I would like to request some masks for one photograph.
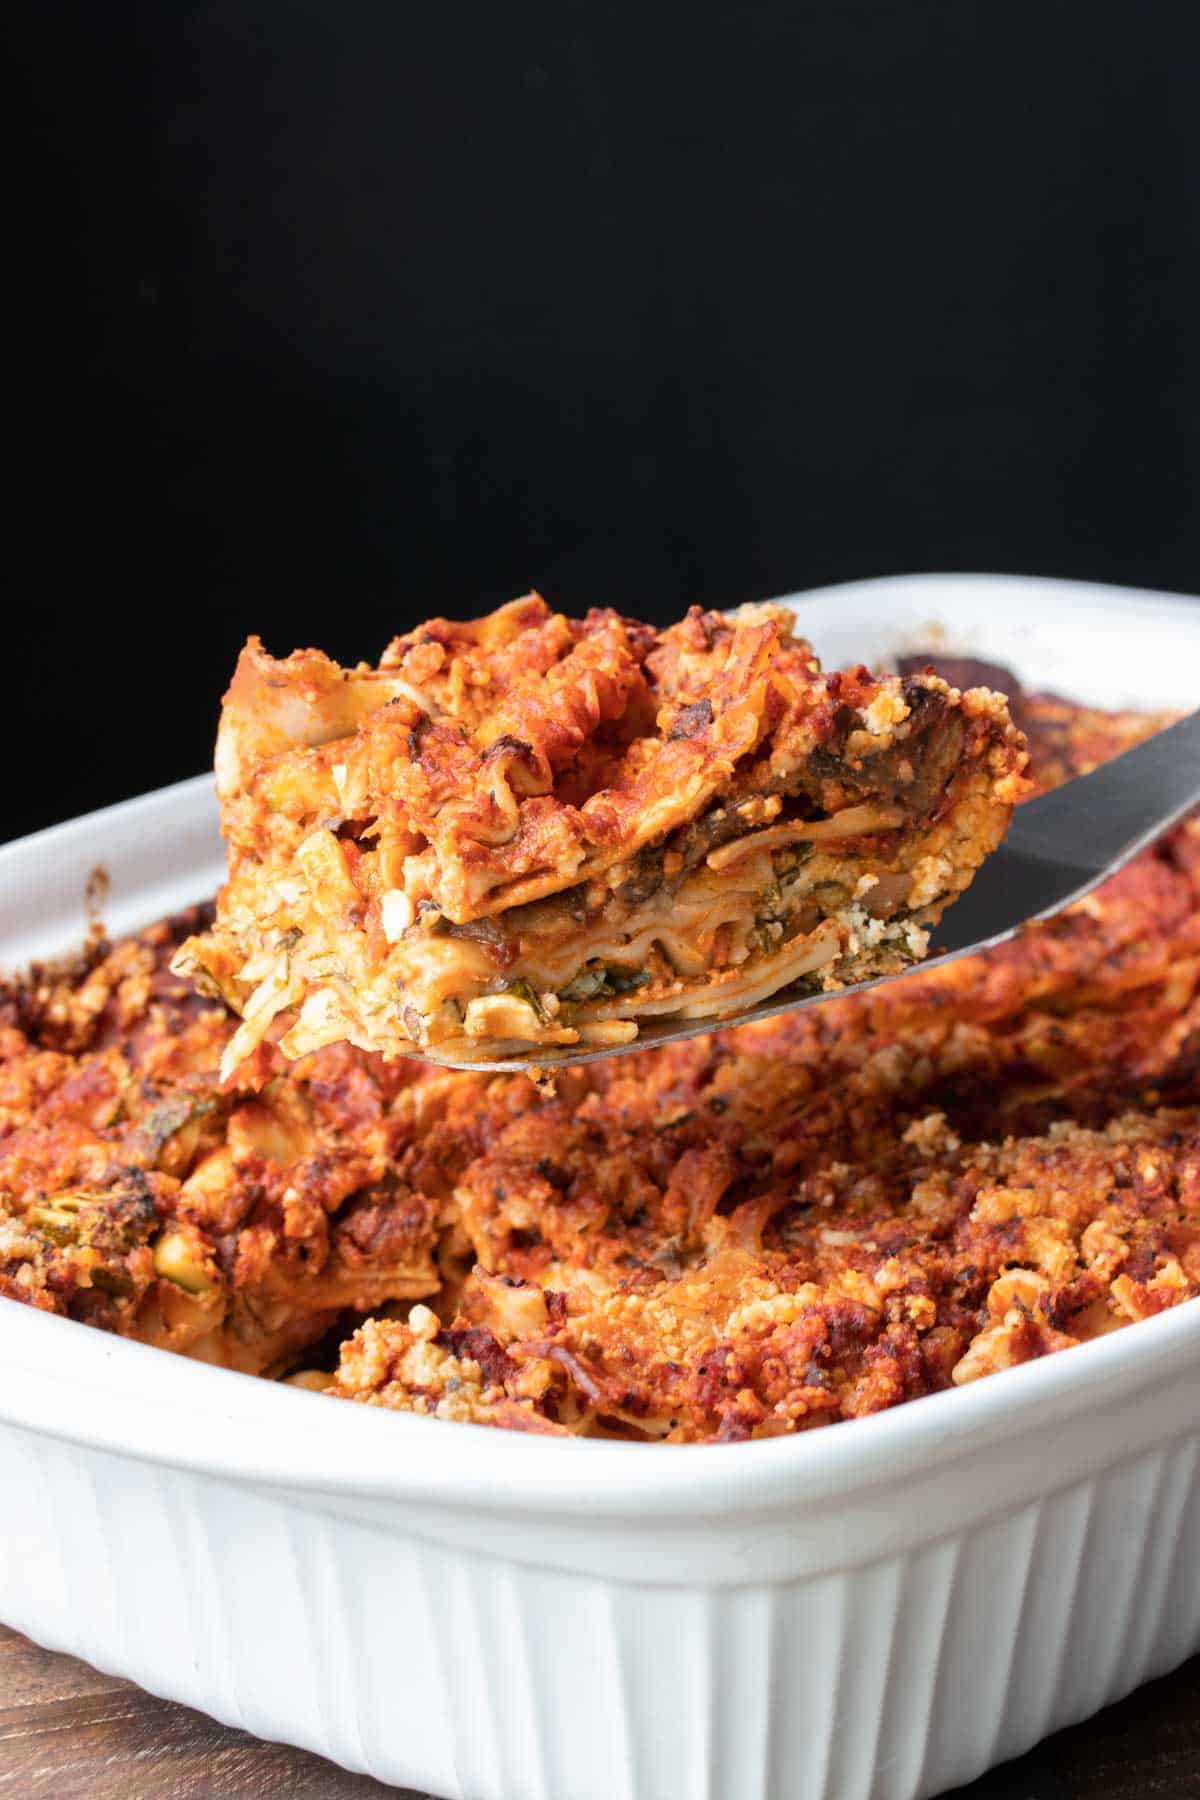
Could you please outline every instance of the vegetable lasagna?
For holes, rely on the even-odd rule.
[[[1200,819],[1187,822],[1076,906],[993,950],[798,1014],[563,1071],[550,1098],[517,1073],[460,1074],[334,1042],[290,1061],[267,1034],[223,1081],[217,1065],[241,1024],[229,1008],[170,971],[180,944],[211,924],[196,913],[13,981],[0,996],[0,1294],[164,1348],[390,1410],[552,1435],[616,1436],[642,1442],[734,1441],[805,1430],[875,1411],[1057,1351],[1200,1295]],[[1169,722],[1146,715],[1097,713],[1017,690],[1005,672],[946,667],[952,685],[1007,687],[1042,786],[1083,771]]]
[[[293,1059],[339,1041],[389,1056],[418,1052],[447,1062],[629,1042],[649,1017],[705,1018],[735,1013],[797,983],[817,991],[900,970],[924,955],[930,929],[999,841],[1022,785],[1023,742],[999,696],[983,687],[962,691],[927,671],[873,677],[864,667],[826,674],[783,606],[746,606],[731,617],[699,611],[664,632],[603,610],[572,621],[532,594],[474,622],[434,621],[392,642],[377,667],[342,668],[312,649],[275,661],[253,638],[243,652],[222,710],[215,765],[230,867],[213,926],[184,944],[174,966],[241,1018],[224,1054],[227,1074],[269,1036]]]

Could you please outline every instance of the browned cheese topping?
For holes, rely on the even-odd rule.
[[[149,1342],[252,1372],[290,1375],[375,1406],[531,1431],[688,1442],[776,1435],[869,1413],[1077,1343],[1200,1294],[1200,822],[1191,820],[1070,912],[995,951],[780,1019],[564,1072],[549,1098],[519,1075],[459,1075],[333,1043],[290,1061],[274,1041],[291,1027],[281,1015],[222,1083],[217,1067],[239,1019],[169,971],[179,943],[208,924],[194,915],[13,985],[0,1003],[0,1294]],[[1165,717],[1095,714],[1049,696],[1014,695],[1013,712],[1030,739],[1033,777],[1049,786],[1163,726]],[[954,692],[979,672],[948,669]]]

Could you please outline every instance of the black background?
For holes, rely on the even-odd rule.
[[[1200,590],[1200,236],[1197,87],[1189,5],[768,0],[760,5],[405,5],[402,0],[250,0],[132,5],[19,3],[12,9],[21,128],[16,155],[18,292],[10,323],[8,663],[4,717],[4,836],[197,770],[207,761],[220,691],[248,630],[280,652],[310,641],[353,660],[426,614],[478,612],[535,585],[570,612],[600,602],[651,618],[840,579],[915,569],[1005,569]]]

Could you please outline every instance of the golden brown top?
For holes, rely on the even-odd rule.
[[[0,1294],[251,1372],[283,1366],[349,1307],[362,1311],[397,1297],[432,1293],[440,1283],[432,1257],[449,1188],[437,1178],[434,1158],[424,1157],[422,1191],[413,1193],[399,1169],[412,1108],[410,1066],[387,1067],[339,1045],[290,1066],[260,1055],[241,1084],[220,1087],[215,1069],[233,1023],[224,1009],[200,1000],[168,972],[171,951],[197,920],[193,912],[114,947],[97,946],[69,969],[36,973],[0,998]]]
[[[253,638],[243,652],[224,704],[216,771],[233,878],[246,858],[283,866],[322,828],[337,830],[340,887],[356,891],[366,926],[385,892],[403,896],[412,910],[429,904],[459,924],[560,891],[636,854],[642,847],[695,818],[717,799],[782,792],[801,770],[813,816],[836,812],[884,789],[919,815],[934,798],[913,793],[913,748],[955,708],[966,722],[966,756],[988,756],[997,803],[1010,804],[1020,791],[1021,741],[997,696],[983,692],[960,697],[933,675],[873,676],[864,668],[825,674],[786,607],[749,605],[730,617],[693,609],[682,622],[662,632],[604,609],[570,620],[533,593],[475,622],[432,621],[391,643],[377,668],[342,669],[313,649],[276,661]]]
[[[1067,914],[992,952],[768,1023],[566,1072],[550,1099],[519,1076],[459,1076],[334,1046],[288,1065],[268,1041],[222,1086],[215,1065],[236,1021],[169,975],[171,951],[194,917],[92,953],[70,970],[17,983],[0,1002],[0,1293],[192,1354],[266,1372],[331,1361],[364,1313],[390,1308],[345,1347],[336,1392],[376,1404],[553,1433],[580,1430],[693,1441],[787,1431],[860,1414],[1075,1342],[1200,1293],[1200,821],[1190,821]],[[1019,700],[1037,775],[1090,765],[1112,741],[1113,724],[1052,699]]]
[[[595,1235],[626,1237],[617,1265],[600,1268],[577,1253],[536,1282],[477,1268],[464,1289],[459,1318],[446,1330],[424,1306],[401,1322],[369,1322],[344,1350],[334,1393],[406,1410],[545,1431],[620,1434],[682,1443],[775,1435],[867,1413],[1040,1356],[1200,1294],[1200,1109],[1122,1116],[1097,1132],[1064,1122],[1042,1137],[967,1146],[934,1111],[848,1165],[825,1161],[766,1177],[715,1149],[681,1154],[665,1190],[651,1176],[612,1187],[601,1178],[578,1203],[571,1192],[582,1171],[572,1156],[561,1170],[576,1244],[589,1214]],[[624,1234],[601,1222],[615,1210],[626,1220]],[[494,1189],[517,1173],[491,1166]]]

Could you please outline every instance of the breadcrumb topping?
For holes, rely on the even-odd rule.
[[[1200,1295],[1200,823],[1191,820],[1072,910],[992,952],[762,1024],[561,1073],[551,1094],[514,1075],[456,1075],[335,1044],[290,1063],[267,1036],[230,1081],[217,1068],[238,1020],[169,971],[178,943],[207,922],[195,913],[11,984],[0,999],[0,1294],[151,1343],[378,1407],[547,1434],[616,1435],[647,1442],[727,1441],[811,1429],[974,1380],[1135,1322]],[[1167,722],[1106,719],[1056,699],[1015,695],[1037,779],[1052,782]],[[850,902],[852,930],[871,933],[870,886]]]

